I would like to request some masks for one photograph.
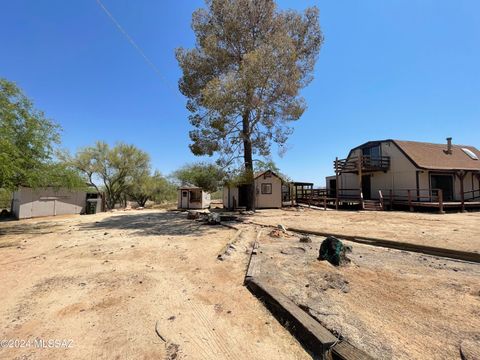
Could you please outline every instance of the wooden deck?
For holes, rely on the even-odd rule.
[[[308,187],[303,186],[299,189],[296,189],[295,202],[299,204],[324,208],[333,208],[337,209],[344,208],[355,208],[365,210],[407,210],[411,211],[428,210],[437,211],[442,214],[446,209],[451,210],[465,211],[468,209],[480,209],[480,196],[475,197],[461,201],[444,201],[442,190],[413,189],[397,190],[385,190],[379,191],[379,198],[371,200],[369,199],[364,199],[361,190],[357,189],[313,189],[313,185]],[[384,196],[385,193],[389,195]]]

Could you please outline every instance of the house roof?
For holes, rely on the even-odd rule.
[[[452,144],[452,150],[451,154],[446,153],[447,143],[439,144],[413,141],[395,140],[388,139],[381,141],[371,141],[360,146],[354,149],[362,148],[367,145],[383,142],[393,142],[415,166],[422,169],[443,170],[476,170],[480,171],[480,160],[476,160],[470,157],[463,149],[468,149],[480,159],[480,151],[473,146]]]
[[[463,149],[467,149],[472,152],[480,159],[480,151],[473,146],[452,144],[452,151],[450,155],[445,151],[447,146],[446,144],[439,144],[419,142],[409,141],[393,140],[394,143],[409,157],[412,162],[420,168],[444,170],[480,170],[480,160],[475,160],[468,155]]]

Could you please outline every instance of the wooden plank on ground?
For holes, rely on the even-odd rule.
[[[267,307],[271,312],[282,324],[286,325],[287,329],[305,346],[305,348],[317,356],[323,357],[329,349],[337,340],[335,336],[327,329],[316,321],[292,301],[276,289],[267,284],[263,280],[256,278],[252,278],[247,282],[247,286],[252,293],[264,302]]]
[[[334,345],[331,350],[329,356],[333,360],[374,360],[371,356],[360,350],[349,343],[345,341],[343,341]]]
[[[257,234],[257,236],[252,249],[246,273],[244,282],[245,284],[252,278],[259,275],[260,273],[260,264],[258,260],[259,260],[257,254],[259,246],[259,240],[262,233],[261,229]]]

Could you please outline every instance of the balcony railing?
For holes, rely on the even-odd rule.
[[[360,169],[360,163],[361,165],[361,170],[365,172],[374,171],[387,171],[390,167],[390,156],[365,156],[360,156],[352,157],[345,159],[340,159],[334,162],[334,169],[340,173],[345,172],[358,172]]]

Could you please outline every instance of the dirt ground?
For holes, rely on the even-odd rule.
[[[0,223],[0,301],[1,344],[0,358],[5,359],[304,359],[311,358],[295,340],[242,285],[248,257],[247,250],[255,236],[255,229],[251,226],[241,235],[235,251],[225,262],[216,260],[217,255],[236,231],[221,227],[210,227],[185,219],[185,213],[146,210],[7,222]],[[36,348],[30,339],[43,340],[45,348]],[[48,340],[67,340],[50,349]],[[16,343],[4,343],[9,339],[20,341]],[[166,341],[157,336],[156,329]]]
[[[259,210],[252,220],[258,223],[269,225],[283,224],[284,226],[355,236],[373,237],[458,250],[480,252],[480,212],[441,214],[379,211],[327,211],[304,208],[297,209],[293,208],[287,208],[280,210]]]
[[[460,359],[459,347],[463,340],[480,346],[480,265],[450,260],[401,251],[346,242],[354,251],[347,255],[352,261],[348,266],[338,267],[317,259],[322,237],[312,237],[312,243],[300,243],[297,234],[278,238],[265,235],[260,240],[261,276],[317,319],[325,326],[377,359]]]

